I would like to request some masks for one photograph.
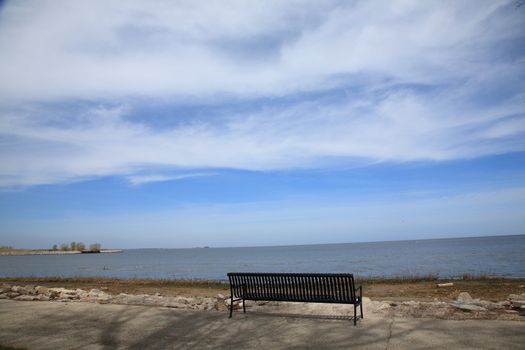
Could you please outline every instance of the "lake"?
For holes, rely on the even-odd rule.
[[[232,248],[152,249],[133,249],[111,254],[45,255],[13,256],[0,256],[0,277],[46,277],[51,276],[74,277],[170,278],[225,280],[227,272],[233,271],[260,272],[344,272],[353,273],[358,277],[384,277],[437,274],[441,277],[458,277],[464,274],[481,274],[506,277],[525,277],[525,235],[509,236],[379,242],[363,243]]]

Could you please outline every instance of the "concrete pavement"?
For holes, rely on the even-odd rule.
[[[355,328],[349,319],[265,314],[260,312],[236,313],[230,320],[225,312],[207,311],[189,311],[156,307],[85,303],[31,302],[0,300],[0,344],[31,349],[253,349],[440,349],[521,349],[525,343],[525,322],[472,320],[466,321],[453,321],[430,319],[384,318],[365,313],[365,317]]]

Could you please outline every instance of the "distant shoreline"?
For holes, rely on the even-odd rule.
[[[39,250],[14,249],[10,250],[0,250],[0,256],[10,256],[33,255],[60,255],[83,254],[89,254],[112,253],[120,253],[124,251],[120,249],[101,249],[100,251],[96,252],[84,251],[86,252],[78,251],[67,251],[55,250],[57,251],[51,250]]]

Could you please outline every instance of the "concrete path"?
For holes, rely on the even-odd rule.
[[[359,322],[355,328],[350,320],[265,314],[253,312],[245,314],[236,312],[231,320],[224,312],[203,311],[197,312],[155,307],[108,305],[88,303],[30,302],[0,300],[0,344],[31,349],[233,349],[434,349],[523,349],[525,342],[525,322],[501,321],[449,321],[429,319],[387,319],[371,316]]]

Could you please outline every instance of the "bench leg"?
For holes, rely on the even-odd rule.
[[[245,299],[243,299],[243,312],[246,313],[245,303]]]
[[[229,308],[230,309],[229,318],[233,317],[232,316],[233,308],[233,294],[231,297],[231,302]]]
[[[357,307],[354,303],[354,326],[356,325],[357,313],[356,314]]]
[[[363,305],[361,300],[360,307],[361,319],[365,318],[363,316]]]

